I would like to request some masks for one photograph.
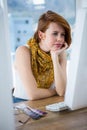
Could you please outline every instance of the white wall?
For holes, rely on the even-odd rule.
[[[87,0],[76,0],[76,10],[83,8],[85,8],[86,7],[87,9]]]

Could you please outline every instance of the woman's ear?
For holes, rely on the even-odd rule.
[[[44,33],[42,31],[38,31],[38,35],[41,40],[45,39],[44,38]]]

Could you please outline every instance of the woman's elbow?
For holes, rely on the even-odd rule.
[[[57,94],[60,96],[64,96],[65,94],[65,90],[60,90],[56,89]]]
[[[36,95],[34,94],[29,94],[28,98],[29,96],[29,100],[33,101],[38,99]]]
[[[33,96],[29,96],[29,100],[33,101],[36,100],[38,100]]]
[[[57,94],[60,96],[64,96],[64,93],[61,92]]]

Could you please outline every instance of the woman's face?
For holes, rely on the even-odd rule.
[[[41,49],[47,52],[51,50],[56,50],[60,49],[63,45],[65,41],[65,31],[63,27],[62,26],[55,23],[50,23],[50,25],[49,25],[47,30],[44,32],[46,33],[40,32],[40,36],[42,37],[40,44],[39,44]]]

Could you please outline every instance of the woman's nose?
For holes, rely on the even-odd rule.
[[[61,35],[58,35],[57,37],[57,41],[61,41],[62,39]]]

